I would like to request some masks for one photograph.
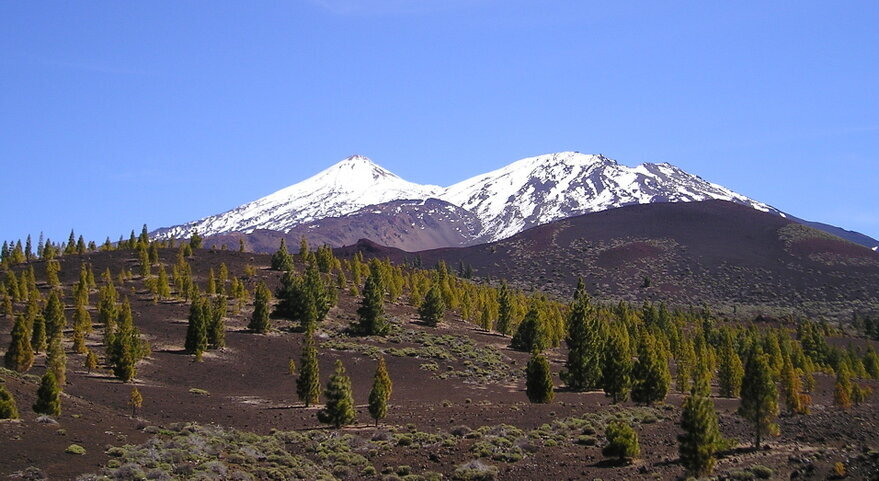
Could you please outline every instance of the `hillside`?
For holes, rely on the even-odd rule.
[[[419,258],[422,265],[433,265],[441,259],[451,266],[469,265],[479,279],[504,278],[525,289],[540,289],[563,296],[570,292],[578,276],[584,277],[589,292],[600,299],[633,301],[656,300],[685,305],[707,304],[727,307],[779,309],[775,313],[803,312],[850,316],[852,310],[868,310],[879,305],[879,254],[869,249],[780,217],[729,202],[707,201],[703,202],[636,205],[570,218],[530,229],[505,240],[471,247],[428,250],[415,253],[379,249],[371,255],[386,256],[401,262]]]

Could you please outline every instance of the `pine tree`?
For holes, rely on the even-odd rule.
[[[767,356],[758,350],[752,350],[745,367],[741,391],[741,403],[737,413],[753,425],[755,436],[754,448],[759,448],[764,435],[777,432],[777,427],[773,422],[778,413],[777,394],[776,386],[772,378],[772,371]]]
[[[61,335],[57,335],[49,341],[49,346],[47,354],[47,369],[53,372],[57,383],[61,386],[66,385],[66,355],[63,346]]]
[[[380,356],[374,376],[372,388],[369,393],[368,404],[368,409],[371,416],[375,421],[377,427],[380,420],[386,417],[388,409],[388,402],[392,392],[392,384],[386,367],[384,358]]]
[[[186,338],[184,347],[190,353],[195,354],[197,359],[201,359],[201,355],[208,348],[207,329],[207,324],[208,320],[206,311],[208,307],[206,299],[202,298],[197,298],[192,301],[190,308]]]
[[[637,457],[640,453],[640,449],[637,434],[630,425],[623,421],[613,421],[607,425],[605,435],[607,439],[607,443],[602,450],[602,454],[606,456],[618,458],[620,461]]]
[[[227,313],[227,300],[225,296],[221,295],[214,298],[212,306],[210,298],[206,299],[206,303],[209,307],[208,311],[207,338],[208,344],[211,349],[221,349],[225,347],[225,317]]]
[[[54,375],[50,369],[42,376],[40,386],[37,392],[37,399],[34,405],[32,406],[34,411],[39,414],[43,414],[53,416],[58,416],[61,412],[60,390]]]
[[[24,252],[27,263],[34,259],[31,235],[29,234],[26,239],[25,249]]]
[[[551,403],[554,398],[553,381],[551,370],[547,359],[535,348],[532,353],[526,368],[526,394],[530,402],[535,403]]]
[[[631,356],[622,333],[612,333],[608,338],[603,357],[603,388],[606,394],[611,397],[613,403],[625,401],[628,397],[631,386],[631,373],[633,365]]]
[[[124,382],[128,382],[135,377],[137,372],[136,367],[137,362],[146,355],[146,348],[141,340],[139,331],[134,327],[129,300],[125,298],[117,323],[118,329],[107,349],[107,362],[113,370],[115,376]]]
[[[359,319],[353,330],[359,334],[364,335],[383,335],[388,332],[389,326],[384,311],[384,302],[382,288],[380,282],[372,272],[367,277],[360,306],[357,311]]]
[[[709,475],[713,468],[715,461],[714,455],[720,447],[722,439],[719,431],[717,414],[713,403],[709,397],[693,393],[684,402],[682,408],[681,427],[684,431],[683,435],[678,435],[680,460],[689,475],[696,477],[701,477]]]
[[[14,315],[14,309],[12,299],[4,288],[3,295],[3,308],[4,316],[8,319],[13,319]],[[0,285],[3,285],[1,281]]]
[[[720,350],[718,373],[719,394],[723,397],[738,397],[740,393],[744,372],[741,360],[732,343],[732,339],[728,337]]]
[[[47,284],[51,287],[56,287],[60,285],[59,273],[61,268],[59,262],[54,260],[48,260],[46,263],[46,276]]]
[[[633,401],[650,405],[655,402],[665,400],[670,384],[670,375],[667,363],[660,349],[651,335],[645,333],[642,337],[638,352],[638,358],[632,371],[633,383],[631,396]]]
[[[128,405],[132,407],[132,415],[133,417],[137,415],[137,410],[141,408],[143,403],[143,398],[140,392],[136,387],[132,387],[129,398]]]
[[[210,268],[208,281],[207,288],[207,293],[210,297],[217,293],[215,276],[213,268]]]
[[[147,247],[141,244],[138,248],[138,253],[140,268],[141,277],[146,278],[151,275],[151,265],[148,252]]]
[[[319,401],[320,390],[319,369],[313,330],[309,329],[305,334],[300,362],[300,369],[296,384],[297,395],[300,401],[304,403],[306,407]]]
[[[202,247],[203,239],[196,230],[193,230],[190,238],[189,245],[192,249],[198,249]]]
[[[12,337],[9,348],[4,357],[5,366],[9,369],[19,372],[26,372],[33,366],[34,360],[34,353],[31,344],[31,336],[27,328],[27,321],[24,316],[18,315],[16,319],[12,332]]]
[[[292,255],[288,251],[285,239],[281,238],[279,249],[273,255],[271,259],[271,270],[288,271],[292,271],[294,268]]]
[[[684,393],[690,390],[690,386],[696,366],[696,356],[693,343],[688,337],[681,340],[676,361],[676,389],[680,392]]]
[[[305,236],[301,236],[300,243],[299,255],[302,262],[306,262],[309,256],[309,248],[307,240]]]
[[[419,318],[430,326],[435,326],[444,318],[446,306],[441,293],[438,282],[434,282],[431,286],[426,295],[424,300],[418,310]]]
[[[513,349],[528,352],[534,349],[543,350],[549,347],[549,341],[542,307],[536,299],[531,304],[527,313],[514,334],[510,345]]]
[[[507,286],[506,282],[502,282],[498,297],[498,317],[496,325],[497,331],[504,335],[509,335],[512,330],[512,316],[513,312],[512,299],[512,294]]]
[[[790,360],[786,359],[782,370],[781,379],[782,395],[787,409],[789,413],[800,414],[808,414],[808,407],[803,403],[802,385],[800,377]]]
[[[41,313],[34,313],[32,320],[32,332],[31,343],[34,353],[44,352],[47,346],[46,325],[45,321]]]
[[[834,404],[845,410],[850,408],[852,404],[851,395],[852,390],[851,375],[848,365],[844,362],[840,362],[838,367],[834,389]]]
[[[81,353],[85,353],[86,346],[85,343],[85,335],[92,331],[91,317],[84,305],[79,305],[74,315],[74,329],[73,338],[74,344],[73,348],[75,352]]]
[[[600,335],[599,321],[594,310],[590,304],[582,278],[580,278],[567,320],[567,333],[566,342],[569,350],[565,369],[562,373],[562,378],[571,389],[578,390],[586,390],[595,389],[601,386],[602,377],[601,364],[601,355],[603,348]]]
[[[12,395],[3,384],[0,384],[0,420],[5,419],[18,419],[19,415],[16,402]]]
[[[270,312],[271,292],[262,280],[256,287],[254,298],[254,310],[247,328],[258,333],[264,333],[271,329],[270,317],[269,316]]]
[[[97,356],[93,350],[87,348],[84,365],[87,370],[89,374],[95,369],[97,368],[98,364],[98,360]]]
[[[45,321],[47,338],[51,339],[62,334],[63,330],[67,327],[67,320],[64,314],[64,309],[56,290],[52,290],[50,294],[45,308],[43,314]]]
[[[323,423],[332,425],[336,428],[353,423],[356,417],[350,378],[347,375],[341,360],[337,360],[335,364],[335,370],[328,382],[324,394],[326,398],[326,403],[323,409],[317,413],[318,420]]]

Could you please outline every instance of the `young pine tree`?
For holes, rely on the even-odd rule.
[[[372,388],[369,393],[368,404],[368,409],[371,416],[375,421],[377,427],[380,420],[386,417],[388,409],[388,402],[392,392],[392,384],[385,363],[384,358],[380,356],[374,376]]]
[[[19,415],[16,402],[14,398],[4,385],[0,384],[0,420],[5,419],[18,419]]]
[[[84,365],[87,370],[89,374],[98,367],[98,359],[96,354],[92,349],[87,349]]]
[[[614,332],[608,337],[603,356],[603,388],[606,395],[610,397],[613,403],[624,402],[628,397],[631,386],[631,373],[633,365],[630,353],[623,332]]]
[[[549,347],[549,340],[545,318],[541,303],[536,300],[531,303],[528,311],[512,337],[510,346],[514,349],[522,351],[529,352],[535,349],[541,351]]]
[[[384,307],[383,290],[380,279],[370,272],[366,279],[360,306],[357,311],[359,319],[357,323],[353,326],[353,330],[360,335],[383,335],[388,332],[389,326],[384,311]]]
[[[715,454],[720,447],[722,439],[719,431],[717,414],[713,403],[709,397],[693,392],[686,399],[682,407],[681,427],[685,433],[678,435],[680,460],[689,475],[696,477],[702,477],[711,474],[715,461]]]
[[[32,406],[34,411],[39,414],[43,414],[53,416],[57,416],[61,414],[60,390],[54,375],[50,369],[42,376],[40,386],[37,392],[37,399],[34,405]]]
[[[837,368],[837,374],[834,389],[834,404],[840,407],[844,410],[850,408],[852,404],[851,395],[852,390],[851,375],[848,365],[844,362],[840,362]]]
[[[42,313],[34,313],[31,319],[32,328],[31,343],[34,353],[45,352],[47,345],[46,324]]]
[[[31,344],[31,336],[27,328],[27,319],[22,315],[18,315],[16,319],[12,332],[12,337],[9,348],[4,357],[4,361],[6,368],[22,373],[27,371],[33,366],[34,360],[34,353]]]
[[[676,389],[680,392],[684,393],[689,391],[691,387],[691,383],[696,366],[696,356],[693,343],[689,338],[684,337],[681,341],[676,361],[676,375],[675,379],[676,385]]]
[[[324,394],[326,398],[326,403],[323,409],[317,412],[318,420],[323,423],[331,425],[337,428],[347,425],[352,424],[356,418],[350,378],[347,375],[341,360],[337,360],[335,364],[335,370],[329,380]]]
[[[547,359],[535,348],[532,353],[526,368],[526,394],[530,402],[535,403],[551,403],[554,398],[553,381],[551,370]]]
[[[279,249],[273,255],[271,259],[271,270],[288,271],[292,271],[294,267],[293,262],[293,257],[288,251],[285,239],[281,238]]]
[[[730,338],[724,344],[721,348],[719,353],[718,374],[719,394],[723,397],[738,397],[740,394],[744,370],[741,359],[735,349]]]
[[[782,395],[786,407],[789,413],[796,414],[808,414],[808,406],[804,401],[804,396],[802,393],[802,385],[800,377],[797,371],[793,366],[790,359],[786,359],[782,368],[781,381]]]
[[[208,344],[211,349],[221,349],[225,347],[225,318],[227,311],[227,299],[224,295],[220,295],[212,299],[208,298],[206,302],[209,306],[209,315],[207,327],[207,336]]]
[[[299,400],[304,403],[306,407],[319,402],[320,388],[319,369],[313,329],[309,329],[305,334],[300,362],[299,375],[296,382],[296,390]]]
[[[511,335],[513,319],[513,303],[512,294],[507,286],[506,282],[502,282],[498,295],[498,316],[496,326],[497,331],[504,335]]]
[[[61,386],[66,385],[66,355],[63,347],[62,338],[60,335],[56,335],[49,343],[47,354],[47,369],[53,373],[57,383]]]
[[[141,340],[139,331],[135,328],[129,302],[126,297],[119,315],[117,331],[107,351],[107,361],[117,378],[125,382],[132,380],[137,374],[136,364],[145,354],[145,348]]]
[[[591,305],[581,277],[578,284],[567,320],[567,334],[566,341],[569,351],[565,369],[562,373],[562,378],[571,389],[578,390],[586,390],[595,389],[601,386],[602,377],[601,362],[601,355],[603,348],[598,318]]]
[[[91,317],[84,305],[79,305],[76,309],[73,321],[73,339],[74,343],[73,348],[76,353],[85,353],[86,348],[85,339],[85,335],[93,330],[92,329]]]
[[[262,280],[256,287],[254,298],[254,309],[248,328],[257,333],[264,333],[271,329],[270,312],[271,292]]]
[[[57,335],[62,335],[63,331],[67,326],[67,321],[64,312],[64,308],[56,290],[52,290],[48,298],[46,306],[43,312],[43,316],[45,320],[46,330],[46,335],[48,339],[52,339]]]
[[[772,370],[769,364],[768,357],[757,349],[752,349],[745,367],[741,391],[741,403],[737,413],[753,425],[755,437],[754,448],[759,448],[763,437],[767,434],[775,434],[779,428],[773,422],[778,413],[777,389],[772,377]]]
[[[200,360],[202,353],[206,350],[208,345],[207,334],[208,313],[204,311],[209,307],[204,298],[197,298],[192,301],[190,308],[186,338],[184,347],[190,353],[195,354],[197,359]]]
[[[638,353],[638,358],[632,371],[633,383],[631,396],[633,401],[650,405],[654,403],[665,399],[670,385],[670,377],[668,365],[659,346],[657,346],[653,337],[645,333],[642,338]]]
[[[436,326],[444,317],[446,307],[439,286],[439,282],[434,282],[428,291],[418,311],[420,319],[430,326]]]
[[[137,411],[142,407],[143,403],[143,398],[140,392],[136,387],[132,387],[129,398],[128,405],[132,407],[132,415],[133,417],[137,416]]]

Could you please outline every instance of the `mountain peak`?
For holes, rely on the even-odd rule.
[[[483,228],[482,237],[491,240],[499,240],[531,227],[562,218],[631,204],[696,201],[718,199],[742,203],[764,211],[778,212],[770,207],[695,176],[667,163],[627,167],[601,154],[587,154],[574,151],[563,151],[521,159],[494,171],[479,175],[445,188],[408,182],[362,155],[354,154],[309,178],[264,197],[221,214],[162,230],[160,234],[166,237],[182,237],[195,229],[204,235],[232,232],[251,232],[255,229],[268,229],[286,232],[298,225],[316,220],[350,214],[364,207],[396,200],[421,200],[436,198],[470,212],[478,218]]]

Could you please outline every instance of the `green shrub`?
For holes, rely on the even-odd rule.
[[[620,460],[634,458],[638,456],[640,452],[637,433],[633,430],[631,426],[623,421],[614,421],[607,426],[606,431],[607,443],[601,452],[606,456],[619,458]]]
[[[763,479],[769,479],[773,476],[774,472],[771,468],[761,465],[755,465],[748,469],[752,474],[758,478]]]
[[[86,449],[81,446],[77,444],[72,444],[65,449],[65,453],[79,455],[85,455],[86,453]]]

